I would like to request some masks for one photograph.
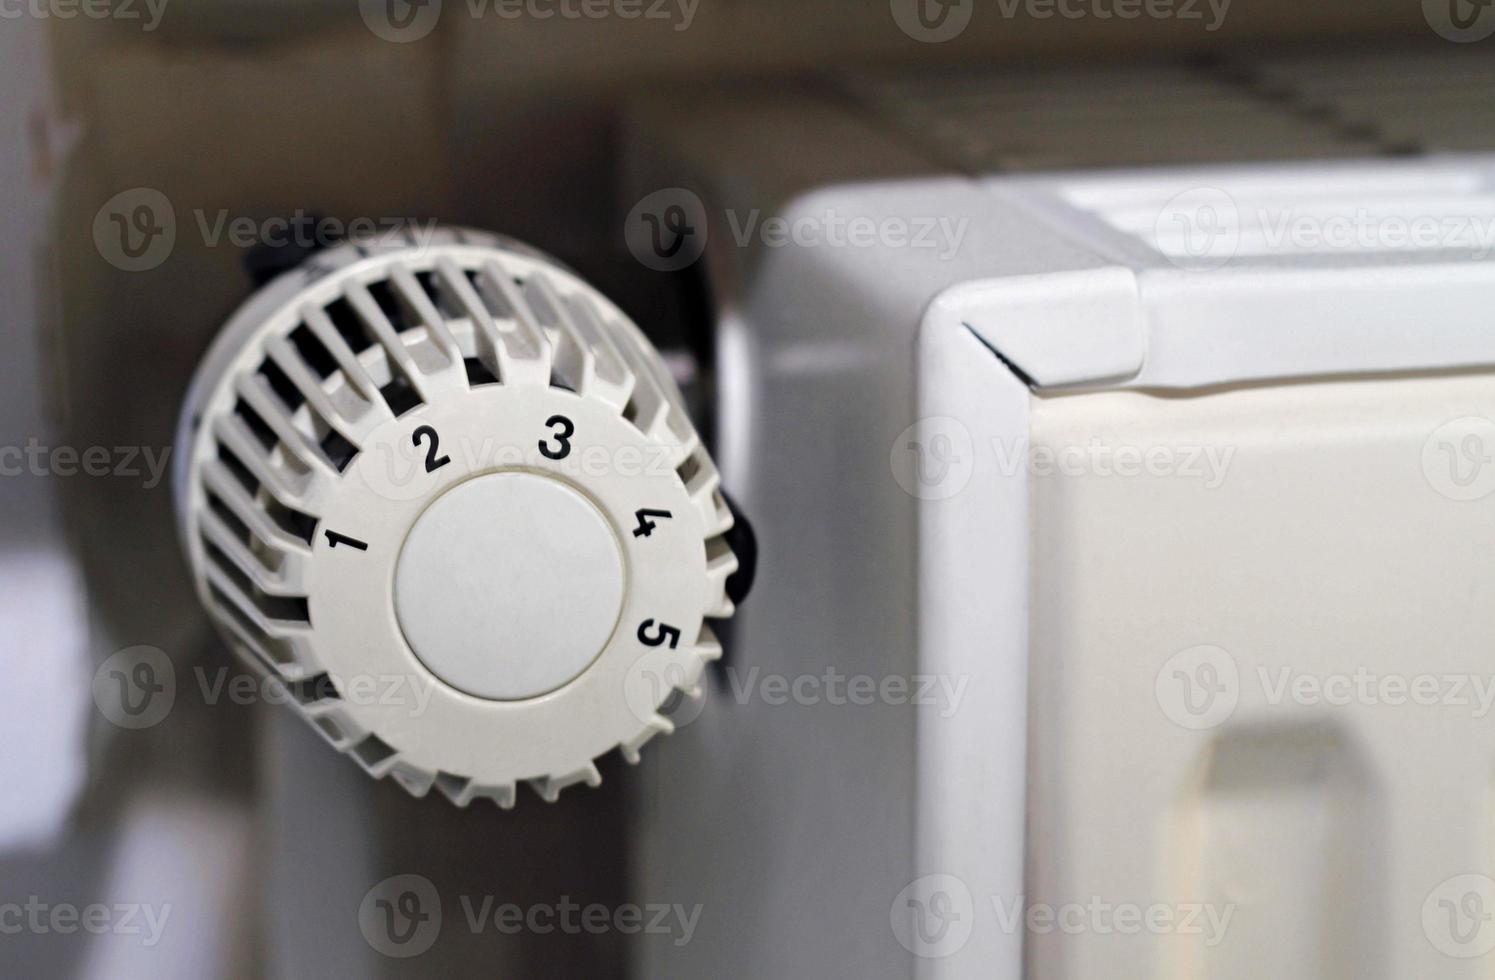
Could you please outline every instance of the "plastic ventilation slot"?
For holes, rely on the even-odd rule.
[[[315,372],[318,377],[325,380],[338,370],[338,362],[334,355],[317,338],[309,326],[303,322],[288,335],[288,340],[302,360]]]
[[[294,669],[296,661],[287,642],[264,631],[248,616],[230,596],[215,584],[210,583],[207,588],[215,608],[224,616],[247,650],[273,674]]]
[[[289,694],[302,708],[342,700],[341,694],[328,674],[324,673],[307,678],[283,682]]]
[[[702,465],[695,455],[690,455],[677,467],[677,475],[688,490],[693,490],[692,484],[700,475],[702,471]]]
[[[246,493],[252,496],[260,489],[261,483],[250,471],[241,459],[220,441],[216,443],[216,452],[218,458],[229,472],[243,487]]]
[[[721,535],[732,528],[735,520],[729,504],[721,490],[717,489],[712,495],[711,500],[713,523],[708,527],[708,534]]]
[[[351,753],[360,764],[373,775],[382,776],[394,760],[397,751],[377,736],[370,734],[351,749]]]
[[[310,623],[310,617],[307,598],[303,596],[274,595],[263,590],[246,571],[215,544],[203,537],[204,554],[230,581],[247,600],[267,619],[289,622]]]
[[[423,403],[425,399],[421,389],[425,372],[402,337],[396,322],[390,320],[369,286],[354,283],[345,287],[345,297],[353,311],[383,351],[389,370],[387,379],[379,391],[393,415],[398,416]]]
[[[451,802],[461,805],[466,805],[467,799],[465,795],[470,785],[470,779],[452,774],[444,771],[438,771],[432,784]]]
[[[547,354],[548,343],[543,332],[522,293],[523,281],[512,275],[496,261],[491,261],[480,270],[464,274],[468,284],[468,289],[479,302],[481,309],[490,319],[494,328],[504,330],[506,345],[515,360],[540,362]],[[496,321],[506,321],[506,328]]]
[[[263,547],[263,542],[259,541],[248,526],[232,510],[221,498],[209,491],[205,494],[209,513],[224,525],[231,533],[245,542],[255,554],[260,550],[253,546],[258,545]]]
[[[490,367],[477,357],[469,357],[464,359],[464,366],[469,386],[476,387],[499,383],[499,380]]]
[[[313,719],[313,725],[333,747],[342,752],[346,749],[349,737],[340,725],[332,718],[324,716]]]
[[[338,431],[334,428],[325,436],[320,444],[322,451],[339,473],[344,472],[360,452],[359,447],[355,445]]]
[[[354,312],[346,297],[340,297],[324,307],[324,312],[349,349],[357,356],[374,345],[374,341]]]
[[[236,401],[234,411],[244,422],[249,431],[267,452],[273,449],[279,440],[273,431],[258,413],[241,398]]]
[[[318,519],[310,515],[282,503],[270,497],[265,497],[261,503],[265,511],[280,529],[310,546],[314,538]]]
[[[519,289],[536,323],[550,341],[553,353],[551,362],[550,387],[583,394],[590,386],[590,378],[595,369],[594,359],[553,290],[541,276],[535,276],[524,282]]]
[[[560,300],[567,314],[565,319],[574,331],[582,348],[592,351],[593,390],[595,394],[622,409],[630,400],[636,381],[612,336],[612,332],[605,328],[601,314],[590,300],[578,295]]]
[[[391,382],[380,388],[380,393],[394,416],[398,417],[423,404],[423,400],[406,378],[396,376]]]
[[[728,579],[738,569],[738,560],[724,537],[718,536],[707,540],[705,544],[707,560],[706,576],[711,585],[712,604],[706,615],[717,618],[727,618],[733,614],[735,607],[726,594],[726,584]]]
[[[280,366],[271,358],[267,357],[259,366],[258,372],[267,382],[270,388],[283,404],[291,415],[307,401],[307,394],[291,380]]]

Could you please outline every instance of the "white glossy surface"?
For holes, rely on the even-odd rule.
[[[554,479],[530,473],[495,473],[464,482],[434,501],[415,523],[402,550],[395,579],[395,606],[402,630],[420,660],[445,682],[471,694],[491,700],[523,700],[554,690],[580,674],[603,649],[617,624],[625,585],[623,559],[615,536],[601,513],[579,493]]]

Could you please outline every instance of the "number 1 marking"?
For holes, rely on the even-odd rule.
[[[357,539],[342,535],[332,530],[326,530],[325,534],[329,544],[329,548],[334,549],[340,544],[346,545],[360,551],[367,551],[369,546],[368,544]]]

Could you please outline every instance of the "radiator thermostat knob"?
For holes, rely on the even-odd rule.
[[[616,749],[632,762],[648,738],[671,729],[660,709],[676,690],[695,692],[705,664],[721,652],[706,620],[732,615],[726,582],[738,566],[726,537],[734,522],[715,469],[656,350],[618,308],[565,267],[513,242],[469,231],[446,231],[431,240],[349,244],[324,252],[268,284],[236,314],[208,352],[190,391],[179,437],[177,493],[184,544],[200,597],[236,651],[253,667],[283,682],[290,701],[335,747],[421,796],[434,786],[460,805],[484,796],[510,807],[522,781],[550,800],[567,784],[599,782],[595,759]]]

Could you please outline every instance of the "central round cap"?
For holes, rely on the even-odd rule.
[[[397,618],[408,643],[425,666],[452,687],[481,698],[506,701],[532,698],[559,688],[583,672],[608,644],[621,612],[625,583],[623,556],[611,525],[592,502],[565,484],[538,474],[513,472],[479,476],[453,487],[430,504],[411,528],[402,547],[395,574],[394,601]]]

